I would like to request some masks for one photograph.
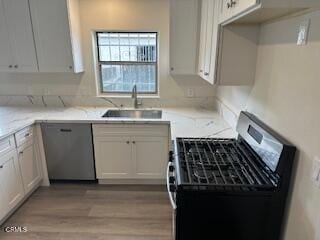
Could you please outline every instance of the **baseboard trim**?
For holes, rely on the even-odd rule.
[[[99,184],[104,185],[121,185],[125,184],[128,185],[165,185],[166,183],[165,179],[99,179],[98,182]]]

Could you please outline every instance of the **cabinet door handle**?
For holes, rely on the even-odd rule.
[[[18,65],[13,65],[15,66],[13,67],[17,69],[18,67]]]
[[[9,65],[9,68],[12,68],[13,66],[14,65]]]
[[[19,154],[21,155],[25,152],[22,151],[20,151]]]
[[[231,2],[233,0],[229,0],[227,3],[227,7],[228,9],[232,7]]]
[[[237,2],[233,0],[231,0],[230,5],[231,3],[231,7],[235,6]]]
[[[129,142],[131,141],[126,141],[127,144],[131,143]]]
[[[0,165],[0,169],[3,169],[3,165]]]
[[[137,142],[134,141],[131,143],[135,144]]]
[[[29,137],[30,135],[30,133],[26,133],[24,137]]]
[[[207,72],[204,73],[205,76],[209,76],[209,73]]]

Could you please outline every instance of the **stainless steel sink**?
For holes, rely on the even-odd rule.
[[[106,118],[125,118],[144,119],[161,119],[162,117],[162,111],[160,110],[109,110],[101,117]]]

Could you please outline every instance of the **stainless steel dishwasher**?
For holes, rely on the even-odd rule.
[[[55,124],[45,123],[40,125],[41,126],[49,177],[50,180],[95,180],[95,171],[94,160],[93,145],[91,124],[75,124],[53,123]]]

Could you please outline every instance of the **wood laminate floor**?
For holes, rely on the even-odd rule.
[[[115,240],[171,240],[172,224],[171,218],[172,210],[165,190],[163,186],[104,186],[93,184],[55,184],[50,187],[41,187],[24,203],[2,227],[9,226],[22,226],[27,227],[28,233],[5,233],[0,230],[0,240]]]

